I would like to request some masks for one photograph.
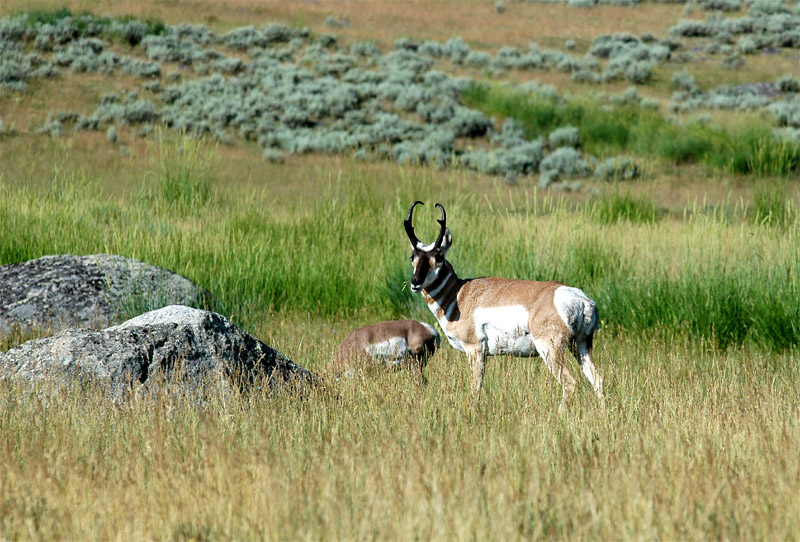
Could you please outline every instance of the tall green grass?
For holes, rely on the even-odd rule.
[[[786,181],[767,181],[759,183],[754,190],[752,219],[757,222],[768,225],[789,226],[797,220],[797,207],[795,203],[788,195],[788,187]]]
[[[477,83],[470,86],[462,92],[462,99],[472,107],[476,107],[493,116],[509,117],[521,122],[525,128],[529,137],[544,135],[555,129],[568,125],[578,127],[585,149],[591,153],[601,154],[605,151],[627,149],[632,145],[635,135],[634,131],[638,126],[662,128],[665,124],[657,114],[632,106],[620,106],[611,111],[604,109],[600,103],[587,99],[578,99],[560,100],[537,94],[531,94],[486,84]]]
[[[655,156],[676,164],[702,163],[734,173],[779,176],[796,175],[800,170],[800,144],[773,138],[768,124],[751,122],[733,129],[722,129],[696,124],[676,125],[657,112],[634,105],[606,105],[595,99],[583,97],[556,99],[538,94],[526,93],[508,88],[481,83],[471,85],[461,95],[466,103],[494,116],[515,118],[525,126],[529,137],[537,137],[563,125],[572,125],[578,128],[584,147],[589,153],[600,155],[621,152],[627,152],[648,156]]]
[[[162,142],[141,188],[118,199],[102,198],[96,182],[77,173],[57,175],[49,192],[3,185],[0,189],[0,229],[6,233],[0,245],[0,263],[20,262],[47,254],[108,252],[132,257],[179,272],[213,292],[219,309],[247,327],[260,326],[269,313],[308,314],[318,318],[344,319],[359,315],[382,319],[404,316],[430,318],[418,296],[412,296],[405,284],[409,276],[408,243],[401,226],[409,203],[418,197],[445,203],[455,243],[448,256],[462,276],[497,276],[560,281],[582,288],[598,301],[603,324],[618,333],[685,332],[723,347],[750,342],[772,350],[800,346],[800,230],[796,214],[783,214],[778,229],[770,218],[750,222],[716,215],[689,215],[683,220],[658,220],[650,203],[619,195],[574,209],[555,201],[533,204],[522,191],[510,192],[510,203],[500,204],[457,193],[461,185],[466,193],[470,181],[456,172],[447,190],[403,176],[378,186],[371,180],[368,166],[355,164],[339,177],[320,178],[324,197],[276,202],[268,190],[230,189],[206,192],[201,157],[214,154],[214,148],[194,141]],[[418,216],[420,236],[434,237],[436,224],[430,204]]]
[[[213,162],[218,156],[213,147],[209,147],[203,140],[190,137],[183,133],[176,136],[166,134],[159,128],[155,133],[154,140],[149,143],[149,154],[151,158],[151,177],[148,182],[144,183],[140,192],[140,197],[149,204],[165,207],[164,211],[185,214],[198,214],[213,197],[213,180],[208,172],[215,166]]]
[[[775,138],[765,134],[764,136],[750,142],[751,151],[747,163],[747,171],[759,176],[766,176],[770,177],[785,176],[800,171],[800,146],[788,140]]]
[[[623,221],[628,221],[636,223],[651,223],[657,220],[660,213],[654,204],[649,200],[632,196],[631,194],[618,192],[608,197],[601,198],[596,201],[591,208],[591,212],[601,223],[608,224],[612,224]]]

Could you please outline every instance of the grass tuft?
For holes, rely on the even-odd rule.
[[[153,140],[149,145],[150,149],[153,179],[143,187],[142,197],[145,201],[159,205],[167,209],[185,214],[197,214],[199,210],[211,201],[214,196],[211,179],[207,174],[207,169],[218,157],[213,146],[201,138],[192,137],[181,131],[178,135],[159,130]]]
[[[753,146],[752,153],[747,163],[749,171],[758,176],[775,177],[785,177],[800,172],[800,144],[786,139],[777,139],[771,136],[759,138]]]
[[[656,208],[652,201],[642,199],[638,199],[629,194],[616,193],[609,197],[602,198],[593,203],[593,207],[590,212],[603,224],[613,224],[618,222],[627,221],[635,223],[652,223],[656,221],[658,217],[658,213]]]
[[[788,196],[788,189],[786,181],[772,181],[765,179],[758,184],[754,192],[753,203],[753,220],[759,223],[786,227],[797,220],[797,209],[793,202]]]

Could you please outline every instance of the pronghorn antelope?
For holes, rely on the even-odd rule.
[[[423,370],[429,357],[433,354],[440,344],[440,334],[431,325],[413,320],[399,320],[382,322],[354,330],[345,338],[333,360],[333,370],[338,373],[348,372],[376,364],[398,367],[406,365],[417,368],[424,383]]]
[[[467,354],[473,373],[473,389],[478,396],[483,382],[487,355],[540,356],[562,387],[562,407],[566,406],[574,392],[576,383],[565,364],[564,351],[568,346],[577,360],[599,399],[603,401],[602,380],[595,367],[592,356],[593,333],[598,328],[598,314],[595,303],[581,290],[555,281],[545,282],[488,277],[469,279],[459,278],[445,256],[452,243],[452,236],[446,225],[446,214],[443,205],[436,203],[442,215],[439,235],[434,243],[425,246],[415,235],[412,223],[413,207],[423,202],[417,201],[411,205],[404,224],[412,249],[413,272],[410,283],[411,292],[422,292],[428,307],[437,319],[450,344],[456,349]]]

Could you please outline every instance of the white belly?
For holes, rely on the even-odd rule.
[[[393,337],[387,340],[377,343],[370,344],[366,346],[367,354],[372,358],[387,363],[398,363],[404,360],[409,355],[409,346],[405,338],[401,337]]]
[[[479,341],[486,344],[488,355],[509,355],[526,357],[537,355],[528,326],[529,312],[521,305],[512,306],[496,307],[477,309],[474,314],[475,327]]]

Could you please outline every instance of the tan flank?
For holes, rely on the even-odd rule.
[[[434,244],[426,245],[418,240],[413,230],[412,219],[415,202],[410,209],[404,225],[412,247],[413,274],[410,283],[412,292],[422,292],[428,307],[437,319],[447,339],[454,348],[466,353],[472,367],[474,391],[479,394],[484,378],[487,355],[540,356],[562,387],[562,407],[567,405],[575,390],[576,382],[566,366],[564,353],[568,348],[577,360],[599,399],[603,402],[602,380],[595,367],[592,355],[593,335],[599,324],[596,304],[582,291],[556,281],[544,282],[490,277],[471,279],[460,279],[445,256],[452,243],[452,235],[446,227],[446,215],[443,205],[436,203],[442,213],[440,234]]]
[[[421,375],[429,357],[433,354],[440,343],[439,333],[430,325],[413,320],[399,320],[382,322],[354,330],[345,339],[333,359],[332,368],[335,373],[343,373],[378,365],[393,366],[408,366],[417,368]]]

